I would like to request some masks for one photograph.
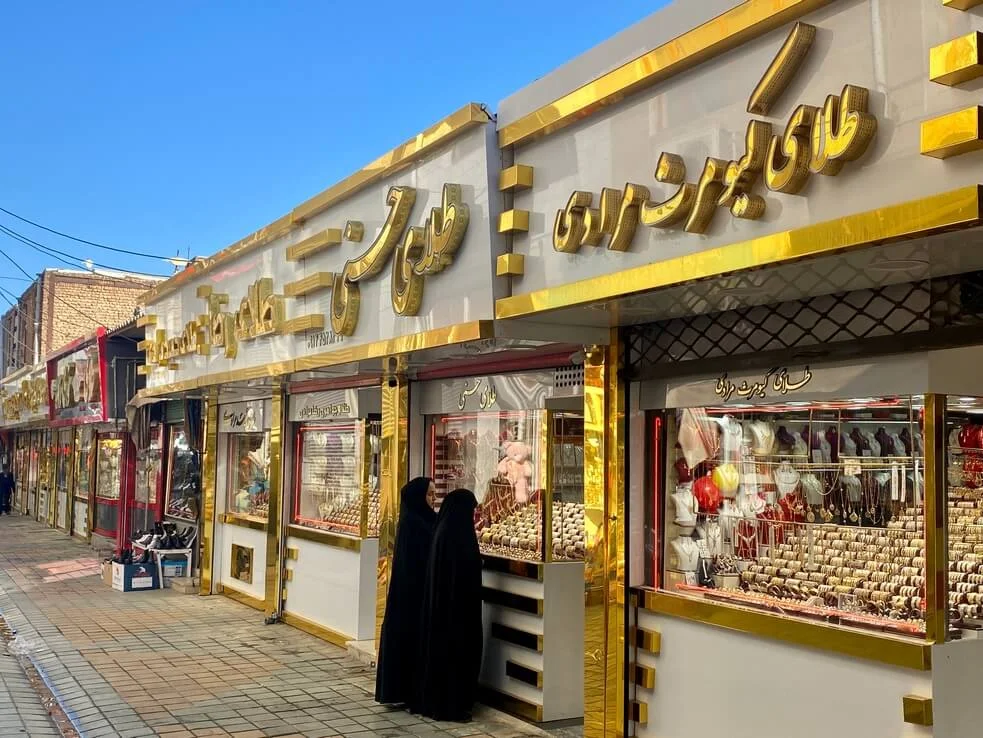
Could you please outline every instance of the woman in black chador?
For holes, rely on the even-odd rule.
[[[421,665],[422,673],[418,701],[412,705],[416,711],[437,720],[469,721],[476,696],[482,655],[481,590],[481,560],[474,524],[474,513],[477,503],[473,493],[465,488],[450,493],[441,504],[430,557],[425,598]]]
[[[430,479],[419,476],[401,489],[401,503],[392,564],[392,574],[381,633],[375,696],[376,701],[385,704],[410,703],[417,689],[420,675],[418,664],[427,569],[437,514],[433,511],[434,490]]]

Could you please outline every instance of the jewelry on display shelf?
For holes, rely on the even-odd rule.
[[[691,538],[687,536],[681,536],[672,541],[671,545],[676,555],[677,566],[675,568],[683,572],[696,572],[700,556],[699,545]]]

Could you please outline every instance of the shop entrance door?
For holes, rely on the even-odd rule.
[[[32,431],[30,435],[29,460],[28,467],[28,490],[27,497],[26,514],[32,517],[37,517],[39,470],[41,451],[41,434],[37,431]]]
[[[35,511],[35,517],[40,522],[51,524],[51,512],[50,508],[52,491],[52,468],[53,464],[52,433],[47,430],[39,432],[39,456],[37,494],[37,507]]]
[[[75,452],[72,510],[72,535],[83,538],[88,538],[90,526],[90,506],[92,485],[91,480],[94,467],[95,446],[94,441],[94,429],[90,427],[84,427],[79,429]]]
[[[121,434],[113,433],[111,434],[99,434],[97,442],[94,512],[93,517],[93,530],[100,535],[114,540],[117,536],[119,521],[119,503],[122,487],[122,475],[124,467],[124,440]]]
[[[56,472],[56,501],[55,524],[59,530],[69,532],[71,521],[71,511],[70,507],[74,450],[74,430],[69,428],[57,431],[57,438],[55,466]]]

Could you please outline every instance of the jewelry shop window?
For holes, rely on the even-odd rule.
[[[648,584],[677,595],[831,624],[895,634],[925,637],[926,544],[924,522],[924,400],[919,395],[816,402],[779,401],[772,404],[726,404],[650,412],[650,498],[646,539],[652,542],[646,564]]]
[[[88,500],[90,489],[90,478],[93,465],[95,448],[94,441],[95,431],[90,427],[84,427],[79,430],[76,457],[77,467],[75,476],[74,495],[77,499]]]
[[[155,425],[150,428],[150,442],[148,447],[138,452],[137,456],[135,494],[135,499],[137,503],[148,506],[156,505],[158,501],[158,490],[162,465],[161,426]]]
[[[294,505],[292,524],[359,537],[377,537],[379,504],[379,452],[381,432],[381,418],[371,415],[368,420],[326,421],[299,425],[296,434],[296,456]]]
[[[123,467],[123,438],[116,436],[99,436],[97,444],[97,460],[95,484],[95,505],[93,513],[93,528],[103,536],[115,536],[118,525],[119,511],[118,501],[120,497]]]
[[[431,474],[437,491],[438,502],[457,487],[473,490],[479,503],[475,516],[475,525],[482,554],[502,557],[539,561],[544,557],[544,447],[548,415],[544,410],[498,411],[435,415],[428,417]],[[577,557],[576,541],[573,535],[570,544],[570,558]],[[576,472],[572,467],[569,471],[571,483]],[[582,557],[584,542],[580,539],[580,553]],[[577,463],[574,455],[571,459],[573,467]]]
[[[183,425],[170,425],[169,430],[168,486],[165,512],[167,516],[189,521],[197,521],[199,512],[200,488],[200,461],[198,453],[192,448]]]
[[[270,457],[268,432],[228,434],[229,456],[227,482],[227,511],[232,514],[267,520],[269,508],[269,477]]]

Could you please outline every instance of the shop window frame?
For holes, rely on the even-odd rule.
[[[654,583],[632,587],[631,591],[639,607],[654,614],[669,616],[814,649],[833,652],[860,659],[918,671],[931,670],[933,645],[946,642],[948,634],[948,611],[947,590],[944,585],[948,563],[945,521],[946,496],[944,492],[945,450],[943,411],[946,405],[946,395],[926,393],[920,396],[924,399],[924,507],[926,558],[925,633],[923,638],[905,637],[820,623],[764,611],[751,610],[732,604],[702,600],[662,589],[662,552],[666,537],[663,513],[665,486],[658,460],[666,458],[665,414],[674,410],[647,410],[644,426],[645,434],[644,488],[648,498],[656,497],[651,510],[646,509],[643,520],[651,513],[654,559],[645,562],[646,570],[652,565]],[[644,525],[634,534],[646,535]]]
[[[261,515],[236,511],[231,508],[231,498],[235,485],[238,463],[236,456],[237,446],[240,438],[244,436],[263,436],[268,447],[270,443],[271,433],[270,429],[248,432],[224,433],[226,440],[226,471],[224,489],[225,501],[224,499],[225,511],[224,522],[231,524],[242,523],[250,523],[264,527],[268,525],[268,515]],[[267,495],[269,495],[270,480],[273,472],[271,466],[267,471],[266,483]]]

